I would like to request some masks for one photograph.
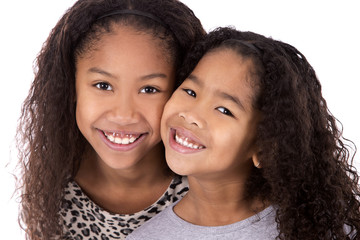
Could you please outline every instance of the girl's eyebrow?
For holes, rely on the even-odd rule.
[[[103,75],[104,75],[111,78],[115,78],[115,76],[110,73],[106,71],[96,67],[93,67],[89,69],[88,72],[91,73],[97,73]]]
[[[217,90],[217,91],[214,93],[218,96],[223,99],[232,101],[234,103],[243,111],[247,111],[246,110],[244,106],[238,97],[232,95],[222,91]]]
[[[247,111],[246,110],[244,106],[238,97],[232,95],[223,91],[217,90],[215,92],[216,97],[217,96],[218,96],[223,99],[232,101],[234,103],[243,111]],[[203,83],[198,77],[192,74],[190,74],[187,79],[198,85],[199,87],[203,87],[204,84]]]
[[[141,80],[147,80],[155,78],[167,79],[169,77],[165,74],[161,73],[153,73],[151,74],[146,75],[142,77],[141,76]]]
[[[161,73],[153,73],[141,77],[140,80],[148,80],[156,78],[166,79],[169,77],[165,74]],[[112,78],[116,78],[115,76],[110,73],[106,71],[96,67],[93,67],[89,69],[88,72],[92,73],[96,73],[107,76],[108,77]]]
[[[203,87],[203,83],[198,79],[198,77],[192,74],[191,74],[186,78],[192,81],[194,83],[200,86],[201,87]]]

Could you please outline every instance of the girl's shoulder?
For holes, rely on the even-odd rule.
[[[101,236],[113,237],[122,239],[138,227],[154,216],[162,211],[167,207],[180,199],[185,195],[188,190],[187,177],[175,176],[167,189],[159,199],[150,206],[143,210],[132,214],[121,214],[111,213],[102,208],[95,203],[84,193],[79,185],[74,181],[70,181],[65,189],[65,190],[60,212],[66,230],[66,234],[74,237],[78,236],[84,237],[97,237],[101,239]]]

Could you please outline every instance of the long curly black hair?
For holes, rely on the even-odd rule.
[[[302,53],[290,45],[255,33],[238,31],[232,28],[218,28],[210,33],[205,39],[197,44],[187,58],[181,72],[181,78],[184,79],[194,68],[203,55],[209,51],[224,48],[233,50],[245,58],[253,59],[256,79],[255,84],[256,96],[253,102],[253,107],[261,112],[262,118],[257,129],[256,143],[259,150],[259,159],[261,168],[254,167],[248,180],[246,194],[249,199],[258,199],[272,204],[277,207],[276,220],[279,231],[278,239],[290,240],[321,239],[360,239],[360,204],[359,177],[356,170],[353,166],[354,155],[350,154],[349,146],[345,142],[351,143],[356,153],[356,146],[342,137],[342,130],[338,128],[337,121],[328,110],[326,102],[322,96],[320,83],[316,76],[315,72]]]
[[[177,70],[189,48],[198,40],[204,36],[205,32],[199,20],[188,7],[179,1],[173,0],[79,0],[67,11],[54,27],[37,58],[35,69],[35,77],[28,96],[23,105],[17,136],[20,164],[22,175],[18,183],[21,194],[21,213],[20,220],[22,227],[26,230],[26,239],[51,239],[62,234],[62,225],[58,214],[65,186],[77,173],[80,160],[88,144],[78,129],[75,118],[75,62],[78,57],[90,50],[100,40],[103,34],[111,33],[113,24],[121,24],[130,26],[139,31],[148,33],[163,43],[161,45],[174,63]],[[129,9],[145,12],[160,20],[162,24],[147,17],[131,14],[115,14],[105,17],[110,11]]]

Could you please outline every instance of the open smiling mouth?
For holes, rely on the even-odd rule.
[[[175,142],[182,146],[192,149],[202,149],[206,147],[202,145],[191,139],[187,137],[182,135],[177,131],[176,130],[174,136]]]
[[[126,145],[131,144],[138,140],[143,134],[123,134],[119,133],[102,131],[106,138],[111,142],[117,144]]]

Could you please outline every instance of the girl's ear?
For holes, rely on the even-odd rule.
[[[261,164],[258,158],[258,157],[257,153],[254,153],[253,157],[252,155],[252,160],[255,167],[257,168],[261,168]]]

